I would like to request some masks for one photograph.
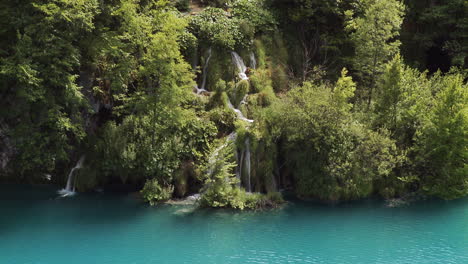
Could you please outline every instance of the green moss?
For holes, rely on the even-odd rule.
[[[256,56],[257,65],[257,69],[258,68],[266,67],[267,63],[266,62],[267,57],[264,45],[261,39],[256,39],[254,42],[254,52]]]
[[[212,55],[210,59],[208,68],[206,89],[213,92],[218,84],[219,80],[231,80],[235,78],[236,74],[236,70],[233,66],[231,56],[227,50],[220,50],[212,47]]]
[[[285,71],[284,66],[280,65],[277,65],[273,67],[272,72],[272,82],[273,90],[278,93],[287,91],[288,89],[289,82],[287,74]]]
[[[229,134],[234,128],[234,123],[236,122],[237,118],[236,114],[230,109],[226,107],[216,107],[208,112],[209,119],[213,122],[214,122],[218,130],[221,134]]]
[[[231,103],[236,107],[239,106],[240,103],[246,94],[248,94],[250,88],[250,84],[248,80],[242,80],[237,83],[237,84],[230,88],[229,93],[231,99]]]
[[[280,192],[271,192],[266,194],[254,193],[250,194],[246,194],[245,198],[245,202],[246,208],[255,210],[272,208],[276,208],[278,207],[285,202]]]

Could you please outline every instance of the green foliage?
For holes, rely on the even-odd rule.
[[[347,111],[350,107],[346,104],[336,102],[345,101],[352,95],[353,83],[344,75],[337,84],[333,93],[331,87],[313,85],[309,83],[291,90],[283,100],[272,106],[267,116],[268,123],[273,125],[272,134],[284,139],[284,145],[282,150],[294,175],[297,194],[302,197],[310,197],[331,201],[355,199],[368,196],[372,193],[374,180],[388,176],[398,161],[395,143],[383,134],[371,131],[361,124]],[[337,101],[333,99],[339,97],[343,98]]]
[[[246,207],[245,202],[245,190],[238,188],[238,180],[232,172],[236,165],[233,161],[232,143],[228,141],[226,144],[219,147],[211,149],[209,159],[202,169],[206,174],[203,176],[204,186],[200,201],[201,206],[216,207],[226,207],[243,210]]]
[[[146,181],[146,182],[143,188],[140,192],[145,201],[153,205],[157,204],[158,202],[165,201],[169,200],[172,196],[173,190],[174,192],[174,188],[172,185],[166,186],[160,184],[157,179],[153,179]]]
[[[454,73],[445,77],[443,82],[444,86],[441,91],[437,94],[435,104],[430,114],[430,119],[418,133],[418,147],[417,145],[419,168],[423,183],[423,190],[431,194],[439,196],[443,198],[450,199],[461,197],[468,194],[468,169],[466,161],[468,157],[468,86],[465,81],[466,77],[458,73]]]
[[[276,189],[292,187],[299,196],[335,201],[361,198],[377,193],[387,198],[419,191],[449,199],[467,195],[467,93],[466,74],[457,69],[445,74],[435,70],[448,71],[451,65],[466,66],[466,1],[405,1],[408,9],[398,0],[361,0],[339,1],[317,0],[207,0],[200,3],[206,7],[187,16],[189,0],[52,1],[1,1],[0,7],[0,69],[0,152],[1,178],[21,182],[41,182],[44,174],[52,174],[54,183],[60,183],[73,162],[69,157],[87,156],[84,168],[76,172],[76,189],[86,191],[105,184],[122,182],[144,187],[146,199],[152,203],[170,198],[173,191],[178,198],[199,189],[200,166],[205,171],[202,203],[207,206],[256,209],[273,206],[282,200]],[[269,194],[249,194],[238,186],[233,174],[233,149],[228,146],[215,150],[209,148],[215,137],[222,138],[233,132],[237,133],[237,152],[249,147],[251,151],[251,181],[255,191]],[[236,71],[229,53],[235,49],[245,58],[254,52],[257,65],[248,69],[249,79],[235,83]],[[190,67],[187,60],[205,66],[209,46],[211,53],[205,88],[212,92],[193,96],[194,77],[199,71]],[[254,122],[249,124],[239,119],[229,106],[229,100]],[[429,70],[430,74],[406,66],[404,61]],[[399,57],[400,31],[403,36],[403,57]],[[368,99],[366,108],[361,99]],[[402,29],[404,11],[407,15]]]
[[[89,133],[93,125],[89,123],[94,113],[88,101],[97,101],[108,110],[116,110],[112,114],[124,115],[141,111],[146,112],[150,104],[162,102],[168,107],[178,107],[187,97],[193,79],[188,66],[182,59],[179,49],[180,36],[185,32],[186,21],[168,10],[167,1],[134,2],[129,0],[114,2],[53,0],[46,3],[30,3],[22,5],[15,3],[2,3],[11,19],[7,19],[1,32],[1,39],[8,39],[1,48],[0,73],[2,101],[1,118],[12,127],[11,136],[19,153],[13,158],[19,174],[50,173],[62,175],[60,168],[66,167],[70,153],[86,141],[85,132]],[[13,106],[14,111],[6,111],[8,107]]]
[[[229,140],[223,145],[217,148],[212,148],[210,152],[210,158],[202,168],[205,173],[203,177],[204,183],[203,192],[200,199],[200,206],[219,208],[230,208],[242,210],[247,209],[258,209],[276,207],[285,202],[280,193],[269,193],[266,195],[258,193],[246,193],[245,190],[239,187],[239,181],[233,171],[236,165],[233,161],[233,144]]]
[[[468,4],[465,0],[432,1],[415,0],[417,1],[404,1],[408,7],[404,28],[405,29],[402,33],[402,51],[405,56],[406,61],[422,70],[429,69],[432,73],[440,69],[444,71],[448,71],[452,65],[466,68],[467,64],[468,46],[468,38],[466,34],[468,27]]]
[[[3,2],[1,6],[3,19],[0,38],[2,43],[0,50],[0,85],[1,103],[0,116],[3,122],[9,124],[12,128],[11,136],[18,154],[14,159],[14,164],[19,175],[35,174],[36,172],[51,173],[55,168],[68,160],[67,155],[73,144],[82,140],[84,136],[83,125],[79,111],[86,105],[79,87],[76,81],[80,62],[80,50],[75,43],[81,40],[93,30],[92,18],[97,14],[97,1],[56,1],[45,3],[29,3],[22,5],[12,2]]]
[[[399,0],[367,0],[362,2],[361,10],[356,11],[358,16],[351,10],[346,11],[347,20],[346,28],[350,33],[351,38],[355,46],[354,66],[364,83],[370,87],[367,96],[370,104],[372,97],[372,90],[375,84],[377,76],[383,71],[384,64],[392,58],[396,54],[401,43],[398,39],[400,29],[403,19],[404,6]]]
[[[190,0],[176,0],[174,4],[175,7],[180,11],[189,11],[190,7]]]
[[[196,35],[198,39],[210,45],[218,46],[218,47],[229,50],[234,50],[235,46],[241,44],[243,41],[244,37],[239,26],[238,20],[229,18],[228,13],[222,9],[209,7],[204,10],[192,18],[190,22],[190,30]]]
[[[246,47],[250,46],[255,36],[259,32],[266,32],[271,31],[275,28],[276,22],[273,16],[266,8],[263,0],[248,1],[246,0],[238,0],[233,2],[232,8],[229,13],[218,7],[224,7],[224,3],[216,3],[212,6],[205,9],[193,17],[190,22],[190,29],[202,42],[208,46],[216,46],[225,50],[234,50],[236,46]]]
[[[341,73],[341,76],[338,80],[333,90],[333,96],[332,94],[333,99],[332,99],[338,109],[340,109],[345,112],[350,111],[353,105],[348,102],[354,95],[356,89],[356,85],[353,81],[351,76],[347,76],[348,71],[344,67]]]
[[[103,130],[100,143],[97,148],[97,152],[102,154],[102,174],[110,176],[120,176],[122,181],[140,182],[150,178],[157,178],[161,184],[168,184],[172,182],[173,175],[179,167],[182,160],[200,160],[208,145],[216,133],[216,129],[211,122],[197,118],[192,111],[168,111],[164,109],[151,112],[147,115],[126,117],[121,125],[110,122]]]
[[[229,90],[231,101],[234,106],[238,106],[244,97],[244,96],[248,94],[250,88],[250,84],[249,81],[245,80],[241,80],[233,87],[232,88],[230,92]]]
[[[327,73],[334,77],[344,66],[348,66],[350,56],[352,55],[352,50],[349,48],[352,44],[349,37],[346,33],[344,27],[345,19],[344,10],[354,10],[360,1],[355,0],[341,1],[317,0],[292,0],[288,1],[278,0],[270,0],[271,4],[277,14],[282,22],[280,27],[286,41],[287,48],[289,52],[288,68],[288,74],[293,74],[302,81],[309,80],[314,73],[314,68],[320,65],[327,68]]]
[[[231,0],[200,0],[200,2],[206,5],[220,8],[224,8],[228,6],[230,4]]]
[[[427,120],[427,114],[431,107],[433,99],[432,94],[432,87],[437,87],[437,77],[432,80],[428,79],[425,73],[421,73],[415,70],[403,65],[399,56],[396,56],[387,66],[378,84],[376,93],[375,112],[376,114],[374,122],[374,126],[388,129],[400,147],[407,148],[412,145],[414,134]]]
[[[250,79],[252,86],[254,91],[258,93],[257,100],[258,105],[265,107],[269,105],[274,101],[276,97],[272,85],[272,74],[270,70],[266,69],[257,69],[251,74]]]
[[[232,9],[232,15],[243,22],[249,24],[249,28],[253,29],[252,30],[251,35],[252,39],[259,32],[271,33],[275,28],[277,23],[273,15],[267,7],[264,0],[237,0],[233,2]]]

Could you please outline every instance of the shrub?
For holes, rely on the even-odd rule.
[[[201,40],[207,44],[217,46],[224,49],[230,50],[234,50],[234,47],[243,41],[244,37],[240,30],[238,20],[230,18],[227,12],[222,9],[218,8],[209,7],[192,18],[190,22],[190,31],[194,34]]]
[[[188,11],[189,9],[190,0],[176,0],[174,4],[176,8],[180,11],[185,12],[183,11]]]
[[[145,201],[149,202],[151,205],[155,205],[157,202],[169,200],[172,196],[173,190],[174,192],[174,188],[172,185],[168,185],[164,186],[160,184],[159,183],[157,179],[153,179],[146,181],[146,182],[143,188],[140,192],[142,195]]]
[[[271,110],[274,114],[269,117],[274,119],[268,122],[276,125],[271,129],[283,139],[282,152],[287,161],[294,176],[297,196],[307,198],[314,198],[331,201],[356,199],[368,196],[373,192],[373,185],[375,181],[388,176],[399,161],[399,156],[394,142],[384,133],[372,131],[358,122],[350,112],[348,103],[339,104],[336,102],[347,102],[353,93],[353,86],[341,84],[348,79],[341,79],[333,90],[326,85],[318,86],[307,83],[302,87],[293,88],[282,101],[272,105]]]
[[[226,142],[225,144],[217,148],[212,148],[210,152],[209,158],[202,170],[205,171],[203,192],[200,201],[200,206],[224,208],[231,208],[243,210],[245,207],[245,191],[238,186],[238,180],[232,170],[237,166],[233,160],[233,146],[232,142]]]

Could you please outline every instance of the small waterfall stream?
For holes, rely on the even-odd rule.
[[[247,68],[245,65],[243,60],[242,59],[236,52],[232,51],[231,53],[234,64],[237,68],[238,70],[238,74],[241,80],[248,80],[247,73],[246,75]]]
[[[238,165],[236,171],[236,176],[239,181],[239,187],[243,178],[244,170],[246,174],[246,188],[248,192],[252,192],[251,183],[251,162],[250,139],[247,137],[245,141],[245,148],[240,153],[236,152],[236,158]],[[241,57],[235,52],[231,52],[233,63],[236,68],[237,68],[239,77],[243,80],[249,80],[246,73],[247,69]],[[211,47],[207,52],[207,58],[203,70],[202,84],[201,88],[195,87],[198,95],[202,92],[209,92],[205,89],[208,64],[211,57]],[[230,141],[234,141],[238,135],[233,131],[227,138],[225,143],[223,144],[215,150],[209,159],[209,163],[214,163],[220,150],[227,146]],[[228,96],[227,101],[228,107],[236,113],[238,119],[245,121],[253,124],[254,120],[246,118],[238,108],[234,107]],[[256,68],[256,60],[253,51],[250,56],[250,64],[252,68]],[[239,105],[246,104],[246,102],[248,95],[245,95]],[[213,173],[211,167],[207,172],[209,174]]]
[[[196,84],[194,88],[196,89],[196,94],[200,94],[203,92],[208,92],[206,89],[207,72],[208,70],[209,62],[211,58],[212,54],[212,49],[211,47],[207,50],[206,54],[206,58],[204,66],[202,72],[202,82],[201,87],[196,86]]]
[[[254,52],[251,52],[250,55],[250,67],[254,69],[256,69],[256,64],[257,64]]]
[[[71,196],[75,194],[74,178],[74,174],[75,170],[82,168],[84,162],[85,156],[82,156],[78,161],[76,165],[72,169],[68,175],[67,182],[65,189],[62,189],[57,192],[64,197],[69,196]]]
[[[246,118],[241,111],[233,106],[229,98],[228,99],[228,107],[234,111],[237,115],[238,119],[251,123],[255,122],[254,121],[254,120]]]
[[[210,47],[207,51],[207,55],[205,63],[203,69],[203,73],[201,89],[207,91],[205,90],[206,86],[207,72],[209,64],[210,58],[211,60],[212,52],[212,48]]]

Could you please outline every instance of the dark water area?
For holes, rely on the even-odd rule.
[[[449,201],[433,200],[416,202],[398,207],[391,208],[381,201],[370,200],[330,206],[296,201],[291,202],[282,209],[257,212],[237,212],[229,210],[197,209],[192,206],[182,206],[166,205],[151,207],[138,201],[132,194],[112,193],[80,194],[73,197],[61,198],[56,194],[58,187],[52,186],[0,185],[0,263],[17,264],[54,264],[58,263],[77,264],[99,263],[104,264],[189,263],[410,263],[414,264],[429,263],[468,263],[468,199]]]

